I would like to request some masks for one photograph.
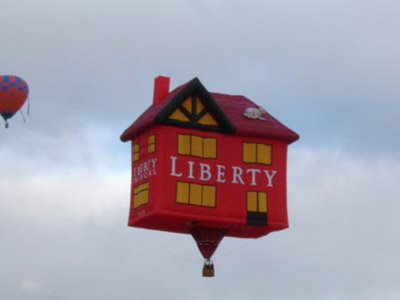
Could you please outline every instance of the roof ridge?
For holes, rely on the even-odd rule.
[[[157,119],[161,112],[165,110],[167,106],[172,107],[171,101],[179,101],[174,99],[180,94],[184,96],[190,94],[190,85],[196,86],[206,93],[207,97],[211,97],[211,101],[213,104],[206,108],[215,114],[215,111],[221,112],[222,119],[218,117],[219,120],[224,120],[234,128],[236,129],[236,134],[243,136],[277,139],[290,143],[295,141],[299,138],[298,134],[287,127],[268,112],[266,114],[266,120],[253,119],[249,119],[244,116],[246,109],[251,108],[258,108],[258,105],[243,95],[235,95],[213,92],[208,92],[197,77],[177,87],[173,90],[163,99],[157,104],[151,106],[136,119],[129,128],[126,129],[121,136],[121,141],[128,141],[139,135],[143,132],[159,124],[164,124]],[[181,124],[169,124],[171,125],[186,127]],[[202,128],[205,130],[211,130],[207,128]],[[228,132],[223,130],[223,133],[230,133]]]

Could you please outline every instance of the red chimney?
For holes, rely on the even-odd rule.
[[[168,77],[163,76],[159,76],[155,78],[154,83],[154,92],[153,105],[157,105],[159,103],[169,94],[169,90],[170,78]]]

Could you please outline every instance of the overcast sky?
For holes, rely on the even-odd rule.
[[[0,298],[11,300],[50,300],[201,299],[363,299],[400,299],[400,205],[398,201],[400,193],[400,127],[398,123],[400,106],[400,3],[396,0],[313,0],[259,1],[207,0],[200,1],[64,0],[0,1],[0,74],[15,74],[25,79],[30,87],[30,113],[23,107],[26,123],[18,113],[10,121],[10,129],[0,129]],[[151,104],[154,78],[159,75],[171,76],[171,89],[197,76],[209,91],[245,95],[301,135],[300,140],[290,146],[288,164],[288,196],[290,229],[256,240],[224,239],[215,255],[216,278],[201,278],[202,259],[191,236],[155,232],[127,227],[130,186],[130,145],[119,141],[119,135]]]

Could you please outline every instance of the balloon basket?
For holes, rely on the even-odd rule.
[[[210,260],[206,260],[204,264],[202,273],[203,277],[214,277],[214,266],[212,261]]]

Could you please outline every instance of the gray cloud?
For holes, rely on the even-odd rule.
[[[45,0],[33,2],[26,1],[8,3],[1,18],[2,44],[0,63],[4,72],[19,74],[27,79],[31,87],[32,113],[28,122],[28,129],[43,131],[47,134],[76,136],[80,129],[91,123],[101,124],[113,129],[117,135],[150,104],[152,95],[152,79],[159,74],[171,75],[173,88],[197,75],[211,91],[245,95],[258,102],[302,134],[304,143],[321,146],[328,144],[338,145],[355,152],[397,152],[399,128],[396,124],[400,91],[396,80],[400,69],[398,32],[400,25],[397,16],[400,8],[397,2],[389,0],[378,3],[370,1],[304,1],[300,4],[295,1],[280,3],[257,1],[245,4],[239,1],[201,2],[195,4],[185,1],[83,1],[59,1],[55,3]],[[17,115],[12,126],[20,122]]]

